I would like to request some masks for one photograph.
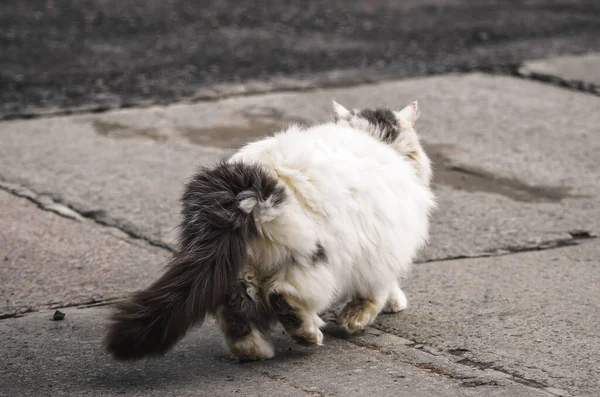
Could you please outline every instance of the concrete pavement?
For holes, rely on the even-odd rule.
[[[2,249],[2,265],[0,269],[0,299],[0,316],[6,317],[25,311],[101,302],[122,296],[124,290],[142,287],[161,270],[162,264],[169,255],[164,251],[152,246],[136,244],[125,234],[117,229],[101,228],[84,218],[74,221],[40,209],[28,200],[0,190],[0,242]]]
[[[274,333],[278,356],[271,361],[241,364],[230,358],[212,321],[188,335],[176,349],[163,359],[129,363],[113,363],[99,348],[108,309],[100,308],[65,309],[66,318],[59,322],[51,321],[49,313],[42,312],[0,323],[4,357],[0,374],[0,396],[114,396],[119,395],[142,396],[334,396],[406,396],[425,397],[434,395],[451,396],[507,396],[541,397],[553,395],[546,390],[512,381],[508,375],[495,371],[485,371],[456,363],[459,359],[450,355],[435,355],[407,345],[410,341],[373,331],[348,341],[327,335],[324,346],[313,351],[296,346],[279,330]],[[30,336],[24,342],[23,334]]]
[[[600,390],[597,378],[600,347],[598,336],[600,264],[598,254],[600,163],[599,152],[600,98],[589,93],[581,93],[518,78],[473,74],[434,77],[347,88],[233,98],[214,102],[128,110],[99,114],[0,123],[0,218],[6,226],[0,234],[3,250],[0,288],[8,301],[5,318],[32,308],[40,312],[0,320],[0,349],[6,353],[0,364],[0,395],[270,395],[545,396],[596,395]],[[382,316],[368,332],[349,338],[330,324],[324,348],[311,351],[291,345],[286,336],[276,333],[280,356],[272,362],[240,365],[228,358],[212,323],[194,332],[166,358],[133,364],[112,363],[101,351],[99,344],[108,308],[83,306],[67,309],[65,321],[53,322],[50,307],[93,302],[118,297],[150,281],[160,271],[178,219],[178,197],[182,183],[199,163],[212,163],[242,143],[289,123],[326,119],[331,98],[351,107],[383,104],[401,106],[417,98],[423,107],[419,128],[436,164],[435,189],[441,206],[433,218],[432,240],[406,284],[410,308],[400,315]]]

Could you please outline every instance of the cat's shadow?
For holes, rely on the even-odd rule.
[[[313,349],[297,346],[281,329],[273,331],[272,337],[276,350],[275,358],[264,361],[240,361],[229,354],[218,334],[201,335],[201,331],[193,331],[172,351],[162,357],[129,362],[116,362],[107,357],[99,362],[80,363],[82,365],[96,367],[94,374],[86,379],[74,379],[71,385],[76,388],[81,387],[82,391],[92,389],[102,391],[106,393],[143,392],[160,389],[185,388],[186,385],[202,385],[208,388],[215,387],[262,373],[275,366],[290,365],[304,361],[312,355],[319,353]]]

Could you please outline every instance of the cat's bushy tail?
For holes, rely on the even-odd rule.
[[[116,305],[105,343],[106,348],[117,360],[128,360],[164,354],[178,342],[192,326],[201,323],[207,313],[214,313],[236,286],[240,272],[245,263],[248,240],[257,233],[260,222],[271,219],[285,198],[284,188],[259,165],[238,163],[221,163],[213,168],[200,170],[186,186],[182,199],[183,204],[179,246],[162,276],[146,289],[136,292],[128,299]]]

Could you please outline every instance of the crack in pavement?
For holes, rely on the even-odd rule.
[[[394,350],[380,346],[375,343],[366,342],[356,338],[352,338],[347,334],[334,327],[326,328],[324,332],[337,339],[345,340],[354,345],[368,349],[387,356],[394,356],[394,359],[404,364],[408,364],[427,372],[444,376],[461,382],[458,386],[465,387],[494,386],[503,386],[497,379],[483,379],[479,377],[484,374],[489,376],[495,373],[500,379],[504,379],[554,395],[563,397],[572,395],[566,391],[553,387],[538,381],[526,378],[514,372],[505,370],[492,362],[481,362],[474,359],[465,357],[457,360],[451,357],[461,357],[470,351],[466,349],[453,349],[446,351],[441,351],[429,346],[396,335],[383,330],[375,326],[370,327],[378,332],[374,336],[385,335],[402,340],[398,345],[423,352],[432,356],[446,358],[449,362],[474,369],[479,372],[477,376],[464,375],[438,365],[434,362],[419,362],[415,360],[408,360],[399,358],[399,353]],[[359,333],[358,338],[365,335]],[[369,333],[369,327],[365,332]]]
[[[62,202],[50,194],[39,194],[24,186],[6,181],[0,180],[0,189],[18,197],[24,198],[35,204],[42,210],[49,211],[65,218],[81,222],[87,219],[106,228],[117,230],[128,237],[128,242],[132,243],[131,239],[143,241],[153,246],[172,252],[173,248],[163,241],[152,239],[136,231],[135,227],[131,227],[124,225],[122,220],[114,219],[108,216],[104,210],[91,210],[83,211]]]
[[[534,244],[528,245],[520,245],[505,246],[479,253],[450,256],[437,259],[429,259],[415,262],[415,264],[426,263],[452,261],[464,259],[483,258],[502,256],[535,251],[542,251],[555,249],[572,246],[576,246],[587,240],[596,239],[598,235],[586,230],[573,230],[568,232],[571,237],[547,240],[543,240]]]
[[[66,308],[75,308],[80,309],[104,306],[112,305],[117,301],[122,299],[125,297],[110,297],[97,299],[93,297],[86,301],[74,303],[67,303],[57,302],[38,305],[36,308],[32,307],[28,307],[1,314],[0,315],[0,320],[24,317],[26,314],[39,312],[45,310],[52,310]]]

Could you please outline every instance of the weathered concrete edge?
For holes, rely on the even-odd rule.
[[[525,69],[517,69],[515,76],[538,82],[548,83],[555,86],[580,92],[592,94],[600,96],[600,86],[596,86],[595,84],[579,80],[568,80],[552,75],[535,72]]]
[[[576,91],[598,95],[600,95],[600,88],[597,84],[582,80],[576,79],[567,79],[554,74],[536,70],[535,64],[541,61],[551,61],[552,58],[530,60],[522,63],[513,72],[515,76],[541,82]],[[584,57],[589,54],[581,54],[568,56],[570,58]]]
[[[137,100],[129,102],[116,102],[109,104],[74,107],[64,109],[59,107],[43,108],[31,108],[26,112],[7,114],[0,114],[0,121],[19,119],[28,119],[90,113],[102,113],[115,110],[131,108],[145,108],[153,106],[166,106],[176,104],[189,104],[206,101],[207,102],[220,100],[232,97],[238,97],[280,92],[299,92],[333,88],[350,87],[411,78],[426,77],[431,76],[402,76],[389,70],[384,71],[372,68],[364,69],[352,69],[334,70],[308,75],[276,76],[267,80],[249,80],[241,84],[229,83],[221,83],[212,85],[199,89],[195,94],[171,100]]]
[[[55,107],[31,108],[25,112],[5,114],[0,114],[0,121],[39,118],[92,113],[102,113],[121,109],[136,108],[147,108],[153,106],[166,106],[174,104],[188,104],[206,101],[215,101],[227,98],[282,92],[300,92],[334,88],[351,87],[416,78],[424,78],[434,76],[479,73],[510,76],[524,78],[578,91],[600,95],[600,87],[581,81],[569,81],[553,76],[527,71],[526,66],[529,60],[518,64],[509,64],[472,67],[458,67],[450,71],[432,71],[424,75],[407,76],[394,72],[395,68],[387,68],[383,70],[374,68],[358,69],[339,69],[308,75],[277,76],[266,80],[250,80],[241,84],[229,83],[214,84],[198,90],[195,94],[171,100],[136,100],[128,102],[122,102],[116,101],[111,104],[93,105],[65,108]]]

